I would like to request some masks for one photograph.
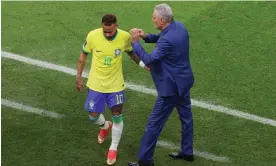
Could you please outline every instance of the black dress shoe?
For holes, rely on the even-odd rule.
[[[152,163],[146,162],[139,160],[141,161],[135,162],[130,162],[129,161],[128,166],[154,166],[154,165],[153,161]]]
[[[177,153],[171,153],[168,155],[174,159],[182,159],[190,162],[194,161],[194,156],[192,155],[184,155]]]

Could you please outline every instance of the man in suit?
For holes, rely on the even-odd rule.
[[[194,161],[193,152],[193,121],[191,109],[190,90],[192,87],[194,82],[194,78],[189,59],[189,36],[185,27],[182,23],[173,21],[173,12],[168,4],[161,4],[156,6],[155,7],[152,18],[155,28],[161,30],[161,33],[157,34],[145,34],[143,30],[135,28],[130,31],[132,35],[132,45],[134,51],[145,64],[145,65],[150,67],[151,75],[157,90],[158,94],[153,110],[149,118],[148,123],[141,141],[140,147],[138,155],[139,161],[137,162],[129,162],[128,166],[154,166],[153,157],[154,150],[159,136],[165,123],[173,110],[176,106],[182,126],[181,151],[176,153],[170,153],[169,156],[175,159],[183,159],[187,161]],[[140,37],[147,43],[156,43],[155,49],[150,53],[146,53],[139,41]]]

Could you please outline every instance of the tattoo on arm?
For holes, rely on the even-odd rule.
[[[138,56],[132,51],[131,51],[127,52],[127,53],[133,61],[137,64],[139,64],[140,60]]]
[[[86,62],[83,60],[78,60],[78,63],[82,65],[85,65]]]
[[[80,55],[78,62],[77,69],[77,76],[80,77],[81,77],[82,73],[86,63],[87,58],[87,54],[83,52],[81,52]]]

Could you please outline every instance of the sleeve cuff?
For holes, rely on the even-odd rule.
[[[149,41],[149,35],[151,34],[147,34],[145,38],[143,39],[145,43],[148,43]]]
[[[82,51],[87,54],[91,53],[90,52],[86,51],[84,47],[82,47]]]
[[[149,39],[148,36],[149,38],[149,34],[147,34],[145,38],[142,40],[146,40],[145,41]]]

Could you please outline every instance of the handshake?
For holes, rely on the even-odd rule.
[[[144,29],[133,28],[129,31],[132,37],[132,42],[133,42],[137,41],[142,38],[142,39],[146,38],[146,35],[144,31],[142,30]]]

